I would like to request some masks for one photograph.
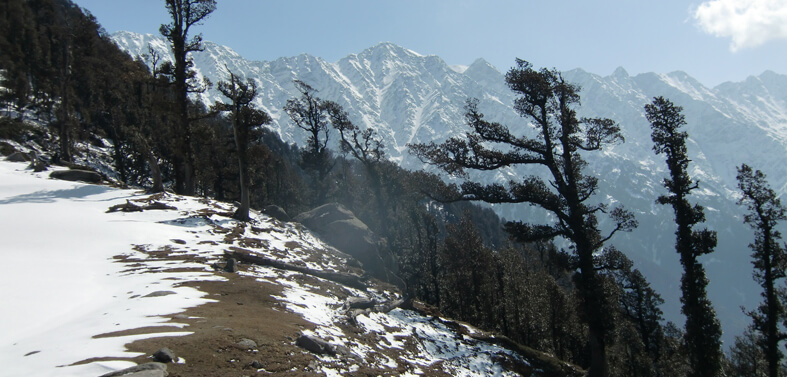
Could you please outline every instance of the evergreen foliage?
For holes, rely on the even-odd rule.
[[[187,195],[194,195],[196,186],[194,178],[194,161],[192,139],[192,124],[195,119],[195,115],[189,112],[190,102],[188,97],[189,93],[204,92],[208,83],[199,83],[196,79],[196,74],[193,68],[193,62],[189,54],[193,52],[202,51],[202,38],[200,34],[188,39],[191,28],[205,20],[216,8],[216,0],[165,0],[165,6],[173,22],[161,25],[159,32],[170,42],[175,62],[162,64],[162,73],[169,77],[174,89],[174,96],[173,103],[175,111],[174,124],[178,135],[176,139],[175,158],[176,181],[175,188],[176,192]]]
[[[696,224],[703,222],[705,218],[702,206],[697,204],[693,206],[688,202],[688,196],[693,190],[698,188],[698,182],[691,179],[688,173],[689,160],[687,154],[686,143],[687,133],[679,130],[686,122],[681,112],[683,108],[662,97],[657,97],[649,104],[645,106],[646,116],[651,124],[655,153],[665,155],[670,177],[664,179],[664,185],[670,194],[660,196],[657,200],[658,204],[671,205],[675,213],[675,220],[677,225],[676,238],[676,247],[684,272],[681,282],[682,296],[682,311],[686,318],[686,330],[685,339],[691,367],[690,377],[715,377],[720,375],[722,366],[721,339],[721,327],[711,303],[707,297],[706,288],[708,283],[703,266],[697,261],[697,257],[712,252],[716,245],[716,233],[707,229],[697,230],[693,229]]]
[[[752,251],[754,269],[753,278],[763,289],[762,295],[764,302],[754,311],[746,312],[753,320],[752,328],[759,333],[759,344],[767,361],[769,377],[778,377],[783,354],[779,348],[779,342],[787,338],[787,335],[779,324],[787,319],[781,296],[777,285],[778,281],[784,279],[787,266],[787,258],[784,247],[780,244],[781,234],[776,228],[779,221],[787,219],[785,208],[776,194],[768,185],[765,174],[744,164],[737,169],[738,186],[742,194],[739,204],[745,204],[749,211],[744,217],[744,222],[749,224],[755,231],[755,241],[749,245]]]
[[[235,74],[230,71],[230,81],[226,82],[222,81],[218,85],[218,90],[232,102],[230,103],[216,103],[215,107],[217,111],[229,111],[232,122],[233,133],[239,165],[239,175],[241,198],[240,204],[233,217],[242,221],[250,220],[249,213],[250,207],[249,184],[250,186],[249,157],[248,150],[252,132],[260,126],[271,123],[271,119],[267,112],[255,108],[252,103],[257,94],[257,87],[255,82],[249,79],[245,83]]]
[[[315,204],[324,204],[327,189],[324,185],[327,175],[334,168],[331,163],[332,155],[328,147],[331,127],[328,112],[330,104],[326,101],[316,96],[317,90],[301,80],[295,80],[295,87],[301,93],[301,97],[288,100],[283,110],[287,113],[296,126],[308,133],[307,144],[302,153],[301,163],[304,168],[312,173],[313,188],[317,194]]]
[[[273,132],[262,127],[270,118],[250,104],[258,88],[233,74],[218,86],[228,100],[209,109],[187,100],[183,107],[183,94],[201,90],[188,54],[200,49],[201,37],[188,38],[191,29],[215,10],[215,1],[165,1],[173,21],[160,29],[178,51],[174,62],[165,61],[153,51],[135,60],[118,50],[88,13],[66,0],[8,0],[2,4],[0,46],[4,110],[21,118],[34,115],[49,125],[50,134],[21,126],[21,121],[2,118],[0,136],[30,137],[67,160],[67,153],[79,158],[85,141],[98,145],[111,141],[114,167],[121,182],[158,192],[168,189],[242,203],[235,217],[247,219],[249,209],[275,204],[294,215],[327,201],[341,202],[375,232],[386,267],[402,277],[404,294],[435,306],[436,310],[575,364],[590,366],[593,375],[685,376],[683,334],[672,325],[661,326],[660,298],[620,251],[602,245],[613,235],[599,233],[596,216],[607,213],[617,226],[613,232],[629,230],[636,223],[626,211],[587,202],[596,191],[597,179],[584,174],[583,153],[621,139],[618,127],[609,119],[576,119],[577,87],[568,83],[554,70],[535,70],[523,60],[507,77],[510,88],[520,94],[516,109],[537,127],[540,137],[514,136],[503,126],[485,121],[475,101],[468,102],[467,117],[472,129],[467,139],[451,139],[442,150],[433,145],[411,147],[453,174],[472,168],[486,170],[517,164],[533,164],[554,173],[555,186],[531,176],[505,186],[466,184],[459,188],[445,184],[437,174],[406,171],[384,157],[382,137],[373,129],[357,127],[339,104],[320,99],[307,83],[295,82],[301,96],[290,101],[288,115],[312,137],[304,148],[285,143]],[[555,224],[502,223],[492,210],[463,201],[470,199],[535,204],[555,213]],[[572,251],[560,250],[549,240],[558,234],[574,242]],[[330,151],[329,132],[338,133],[339,157]],[[214,116],[220,111],[230,116]]]
[[[473,182],[466,182],[445,200],[478,200],[490,203],[526,203],[540,207],[555,215],[556,222],[552,224],[530,224],[522,222],[508,222],[505,227],[517,241],[530,242],[549,240],[560,235],[571,241],[577,260],[577,285],[583,305],[584,320],[589,324],[590,376],[608,376],[607,338],[613,324],[602,282],[594,263],[593,254],[618,231],[628,231],[637,225],[632,215],[620,207],[610,210],[603,204],[590,204],[586,202],[596,193],[599,179],[583,174],[586,163],[580,152],[599,151],[606,145],[622,140],[619,127],[609,118],[578,119],[574,107],[579,104],[579,87],[565,81],[557,70],[535,70],[527,61],[517,60],[517,65],[508,72],[505,78],[509,88],[519,95],[514,104],[515,110],[535,126],[538,137],[519,136],[512,134],[508,127],[486,121],[478,108],[478,100],[468,100],[466,117],[471,129],[465,137],[454,137],[441,144],[414,144],[409,147],[423,161],[437,166],[450,174],[466,175],[465,170],[495,170],[503,167],[521,165],[536,165],[546,169],[550,175],[549,182],[537,176],[528,176],[519,181],[510,181],[508,187],[498,184],[484,185]],[[616,225],[610,234],[602,235],[598,228],[597,213],[607,213]]]

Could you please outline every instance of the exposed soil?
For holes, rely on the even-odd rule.
[[[143,353],[140,357],[125,359],[139,364],[152,361],[151,355],[163,346],[170,349],[184,362],[167,364],[170,377],[247,376],[307,376],[322,375],[318,366],[331,364],[320,360],[317,356],[295,345],[296,340],[303,330],[313,329],[314,325],[302,319],[300,315],[288,311],[283,304],[273,297],[283,294],[281,286],[234,273],[216,272],[228,280],[188,282],[183,284],[207,293],[207,297],[216,301],[188,309],[184,312],[172,315],[171,322],[188,325],[183,328],[163,325],[96,335],[100,337],[122,336],[172,331],[188,331],[193,333],[185,336],[146,338],[125,345],[129,351]],[[352,376],[395,376],[408,371],[407,365],[391,370],[382,370],[365,366],[362,360],[345,359],[338,362],[344,366],[357,365],[357,370],[352,372]],[[149,256],[159,260],[169,260],[208,263],[204,258],[169,250],[145,251]],[[304,275],[295,279],[313,286],[337,292],[342,291],[333,283]],[[434,365],[429,368],[420,367],[424,376],[449,376]],[[239,347],[237,343],[244,338],[253,340],[258,345],[257,349],[251,350]],[[144,269],[136,260],[120,255],[117,260],[132,267]],[[370,337],[349,326],[344,331],[354,337]],[[82,361],[76,364],[105,360],[118,360],[98,357]],[[180,268],[167,270],[171,272],[184,270]],[[241,271],[250,266],[241,264]]]

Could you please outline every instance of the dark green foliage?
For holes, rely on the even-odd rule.
[[[787,320],[784,306],[777,287],[778,281],[784,279],[787,266],[787,256],[781,244],[781,234],[776,228],[779,222],[786,219],[785,208],[776,194],[768,185],[765,174],[744,164],[737,169],[738,186],[742,194],[739,204],[745,204],[749,211],[744,217],[744,222],[749,224],[755,231],[755,241],[748,246],[753,250],[754,280],[763,288],[762,296],[764,301],[756,311],[746,312],[753,320],[752,329],[758,332],[760,346],[767,361],[769,377],[778,377],[783,354],[779,349],[779,342],[785,339],[787,335],[780,326],[781,322]]]
[[[327,186],[326,178],[334,165],[330,162],[333,160],[331,151],[327,148],[330,137],[331,121],[328,115],[331,103],[316,96],[317,90],[301,80],[295,80],[296,89],[301,93],[300,98],[289,99],[283,109],[297,127],[308,133],[306,145],[302,152],[301,159],[301,166],[312,174],[313,188],[316,194],[314,205],[324,204],[327,192],[331,189]]]
[[[697,230],[693,229],[696,224],[703,222],[705,218],[702,205],[690,205],[687,197],[699,184],[690,178],[687,171],[689,163],[685,142],[688,133],[679,130],[685,123],[682,108],[659,96],[645,107],[647,118],[651,124],[655,153],[665,155],[670,177],[664,179],[664,185],[669,193],[658,198],[657,203],[671,205],[675,213],[675,220],[677,225],[676,238],[676,247],[684,272],[681,282],[682,296],[682,312],[687,317],[685,340],[692,370],[689,376],[696,377],[715,377],[720,375],[722,365],[721,342],[721,328],[711,303],[707,298],[706,287],[708,283],[703,266],[697,261],[697,257],[712,252],[716,244],[716,233],[705,229]]]
[[[0,139],[9,139],[17,141],[21,141],[26,133],[32,129],[30,127],[20,120],[3,117],[0,120]]]
[[[727,376],[732,377],[764,377],[769,376],[769,367],[762,346],[765,339],[751,328],[747,328],[743,334],[735,337],[734,343],[730,349],[729,360],[729,364]]]
[[[169,78],[174,90],[174,117],[173,122],[177,136],[174,150],[176,177],[175,187],[176,192],[187,195],[193,195],[195,191],[194,169],[192,135],[192,124],[198,116],[189,111],[190,103],[188,97],[189,93],[204,92],[209,83],[201,83],[197,82],[190,53],[202,50],[202,38],[200,34],[188,39],[191,28],[205,20],[216,8],[216,0],[165,0],[165,6],[171,18],[171,24],[160,25],[160,33],[170,42],[175,62],[162,64],[161,72]]]
[[[240,204],[233,217],[242,221],[250,220],[249,214],[250,206],[249,185],[250,187],[249,146],[253,132],[261,126],[271,123],[272,119],[266,112],[255,108],[252,103],[257,94],[257,87],[255,82],[251,80],[244,82],[234,73],[230,72],[230,81],[223,81],[218,84],[218,90],[232,102],[228,103],[217,102],[214,109],[221,112],[229,112],[232,123],[233,133],[239,165],[239,175],[241,198]]]
[[[509,222],[505,227],[517,241],[530,242],[548,240],[561,235],[572,242],[578,268],[577,283],[584,308],[584,320],[589,324],[590,376],[607,376],[606,337],[612,320],[604,309],[607,300],[592,255],[618,231],[626,231],[636,227],[636,222],[631,214],[619,207],[609,211],[604,204],[588,204],[588,199],[596,193],[598,179],[583,173],[586,164],[581,152],[601,150],[605,145],[622,140],[619,127],[610,119],[578,119],[574,107],[579,104],[579,87],[565,81],[557,70],[536,70],[527,62],[517,59],[517,65],[506,74],[506,81],[511,90],[519,95],[514,104],[515,110],[533,126],[539,136],[513,135],[509,127],[486,121],[478,108],[478,100],[468,100],[466,118],[471,130],[463,137],[453,137],[439,145],[433,143],[410,145],[411,151],[424,161],[437,166],[448,173],[464,176],[466,169],[481,170],[495,170],[503,167],[521,165],[536,165],[551,173],[548,182],[537,176],[527,176],[518,181],[511,180],[507,186],[499,184],[484,185],[474,182],[466,182],[454,193],[450,193],[446,200],[477,200],[493,203],[525,203],[542,208],[552,213],[557,221],[551,224],[532,224],[521,222]],[[610,234],[602,235],[598,228],[597,213],[608,213],[616,226]]]
[[[466,116],[473,130],[467,139],[452,139],[440,149],[429,146],[412,146],[449,171],[461,174],[466,168],[488,169],[525,163],[556,171],[555,184],[529,176],[505,186],[468,183],[459,188],[445,184],[436,174],[406,171],[384,157],[382,139],[373,128],[360,129],[338,104],[317,98],[315,89],[296,81],[302,96],[290,102],[288,114],[311,135],[304,149],[282,142],[275,133],[259,126],[269,119],[249,106],[255,86],[234,76],[218,86],[231,100],[214,108],[232,115],[219,118],[202,105],[188,102],[182,107],[182,93],[202,90],[205,84],[196,82],[188,53],[200,49],[200,36],[188,40],[189,29],[215,10],[215,1],[165,1],[173,22],[161,28],[179,55],[176,62],[165,62],[153,52],[134,60],[117,50],[91,16],[66,0],[9,0],[2,4],[0,46],[0,69],[4,69],[4,110],[53,120],[50,131],[58,135],[64,118],[66,147],[111,139],[116,170],[125,184],[148,186],[152,192],[174,186],[179,193],[188,191],[225,201],[238,201],[253,209],[276,203],[293,216],[322,202],[337,201],[349,208],[380,237],[378,245],[387,267],[403,280],[405,294],[435,306],[445,314],[580,365],[591,366],[596,375],[607,373],[597,360],[609,360],[610,376],[685,376],[683,334],[673,326],[661,327],[660,299],[622,253],[603,245],[611,235],[598,232],[596,215],[607,212],[617,226],[613,233],[636,225],[626,211],[587,202],[596,191],[597,179],[583,175],[583,153],[620,139],[617,126],[607,119],[577,119],[573,107],[578,105],[578,88],[565,82],[557,71],[534,70],[524,61],[507,75],[509,86],[521,96],[515,106],[546,137],[536,139],[511,134],[505,127],[485,121],[475,102],[469,101]],[[492,210],[454,199],[482,199],[494,202],[531,203],[553,212],[558,220],[553,224],[506,223],[505,228]],[[5,117],[0,133],[29,139],[34,132]],[[340,157],[334,157],[328,145],[329,131],[339,135]],[[575,245],[562,251],[549,241],[557,234],[566,237]],[[142,59],[154,68],[150,73]]]

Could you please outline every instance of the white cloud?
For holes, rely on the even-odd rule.
[[[787,38],[787,0],[712,0],[704,2],[698,6],[693,15],[699,27],[705,32],[714,36],[731,38],[730,49],[734,52],[744,48],[752,48],[763,44],[769,40]]]

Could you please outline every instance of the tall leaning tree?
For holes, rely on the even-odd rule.
[[[497,183],[489,184],[467,181],[453,192],[442,193],[444,200],[478,200],[490,203],[524,203],[542,208],[554,215],[554,222],[549,224],[530,224],[522,222],[507,222],[506,229],[516,240],[530,242],[563,237],[571,242],[577,261],[576,284],[580,293],[584,315],[589,327],[588,346],[590,353],[589,377],[605,376],[609,374],[606,352],[607,339],[612,325],[608,300],[593,256],[616,232],[630,230],[638,225],[631,214],[620,207],[612,209],[601,203],[593,203],[591,199],[597,193],[598,179],[584,173],[587,164],[582,155],[586,152],[600,151],[604,146],[623,140],[618,125],[610,119],[598,118],[577,118],[575,107],[580,104],[579,87],[565,81],[557,70],[534,69],[530,63],[517,58],[517,65],[506,74],[507,85],[518,95],[513,107],[534,129],[534,135],[518,135],[511,132],[524,127],[507,127],[498,123],[486,121],[478,108],[478,100],[468,100],[465,114],[470,130],[462,137],[453,137],[440,144],[412,144],[409,149],[423,161],[437,166],[448,173],[466,177],[466,170],[490,171],[502,168],[523,165],[540,167],[550,178],[533,175],[509,181],[507,185]],[[598,222],[598,215],[608,215],[616,226],[608,233],[602,234]]]
[[[753,276],[755,280],[763,289],[762,296],[764,300],[756,310],[746,313],[753,319],[753,327],[762,337],[762,341],[759,345],[768,361],[768,377],[778,377],[783,354],[779,349],[779,342],[787,338],[787,335],[779,325],[786,318],[785,308],[778,292],[777,282],[785,278],[785,270],[787,266],[787,255],[781,244],[781,234],[776,228],[779,222],[786,219],[785,208],[776,194],[770,187],[764,173],[743,164],[737,171],[738,186],[742,194],[739,204],[745,204],[749,211],[744,217],[744,222],[750,225],[755,231],[755,240],[748,246],[751,248],[754,268]]]
[[[705,229],[694,230],[694,226],[705,220],[704,209],[700,204],[691,205],[688,198],[692,191],[698,188],[698,181],[692,179],[688,173],[689,161],[686,145],[688,134],[680,129],[686,123],[681,107],[662,97],[658,97],[645,106],[646,116],[651,125],[654,150],[657,155],[664,153],[670,176],[662,182],[669,193],[656,199],[659,204],[673,206],[677,228],[676,235],[676,250],[679,255],[684,271],[681,281],[682,297],[682,312],[686,317],[685,338],[691,370],[690,377],[716,377],[720,375],[722,366],[721,337],[722,331],[711,302],[707,297],[706,289],[708,282],[703,265],[697,260],[699,256],[713,252],[717,242],[716,232]]]
[[[226,103],[218,102],[214,105],[214,109],[221,112],[229,112],[233,128],[233,134],[237,150],[239,166],[239,176],[241,197],[240,204],[233,216],[236,220],[249,221],[250,199],[249,188],[250,184],[249,155],[248,151],[251,140],[251,132],[261,126],[272,122],[272,118],[265,111],[255,108],[252,102],[257,95],[257,84],[248,78],[245,82],[237,75],[230,71],[230,80],[218,82],[218,90],[230,101]]]
[[[195,192],[195,180],[192,145],[191,119],[189,117],[189,92],[203,92],[206,88],[196,81],[192,62],[189,53],[202,51],[202,38],[199,34],[189,39],[191,28],[206,19],[216,8],[216,0],[165,0],[165,5],[172,22],[161,26],[159,31],[170,42],[174,58],[174,64],[169,68],[167,73],[171,76],[175,94],[175,107],[176,139],[174,143],[177,160],[175,164],[176,176],[175,190],[179,193],[192,196]]]

